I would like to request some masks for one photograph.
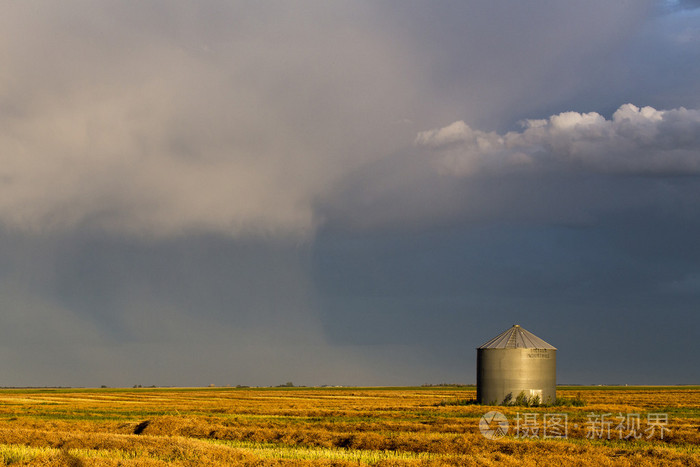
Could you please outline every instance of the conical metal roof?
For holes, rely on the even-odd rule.
[[[479,349],[512,349],[516,348],[539,349],[551,349],[556,350],[556,348],[523,328],[516,324],[507,330],[480,346]]]

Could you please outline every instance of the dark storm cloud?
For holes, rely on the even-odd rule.
[[[378,361],[385,365],[388,357],[374,356],[352,347],[346,349],[328,344],[318,321],[306,247],[255,241],[233,242],[228,238],[199,236],[153,243],[89,236],[61,236],[25,238],[3,231],[0,255],[0,304],[5,312],[0,334],[4,376],[3,385],[171,385],[280,384],[290,381],[320,384],[350,384],[378,379]],[[384,351],[395,354],[397,350],[385,345]]]
[[[371,345],[387,341],[419,348],[432,357],[433,377],[474,382],[474,347],[516,322],[528,327],[559,348],[559,381],[585,383],[694,383],[700,375],[675,358],[679,350],[696,352],[699,348],[692,328],[700,324],[695,309],[698,305],[697,278],[700,251],[695,240],[700,234],[697,209],[680,217],[669,204],[601,215],[587,225],[558,225],[545,222],[472,222],[440,229],[385,229],[383,233],[330,235],[319,238],[316,279],[323,294],[324,323],[332,339],[354,345]],[[449,368],[465,369],[459,372],[450,372]]]

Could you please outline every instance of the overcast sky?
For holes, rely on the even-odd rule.
[[[285,384],[394,385],[475,381],[476,348],[516,322],[558,348],[559,383],[699,384],[700,366],[689,363],[700,354],[700,26],[700,1],[362,2],[101,1],[24,1],[2,3],[0,16],[0,386],[263,385]]]

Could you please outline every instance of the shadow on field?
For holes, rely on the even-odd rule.
[[[150,420],[146,420],[138,424],[134,429],[133,433],[137,435],[140,435],[150,423]]]

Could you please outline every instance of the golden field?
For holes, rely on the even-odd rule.
[[[584,399],[585,407],[488,407],[466,403],[475,397],[474,387],[366,388],[226,388],[172,389],[0,389],[0,465],[70,465],[139,466],[176,465],[200,466],[229,465],[369,465],[385,466],[452,465],[625,465],[636,467],[658,465],[700,465],[700,387],[559,387],[558,396]],[[506,416],[511,426],[507,435],[499,439],[486,439],[479,430],[479,420],[489,410],[498,410]],[[545,416],[560,418],[566,415],[566,436],[545,440],[541,423]],[[630,433],[614,423],[605,425],[598,416],[606,414],[606,421],[630,414],[642,423],[629,439],[620,439]],[[665,414],[663,438],[647,424],[649,414]],[[529,439],[516,436],[517,420],[530,421]]]

